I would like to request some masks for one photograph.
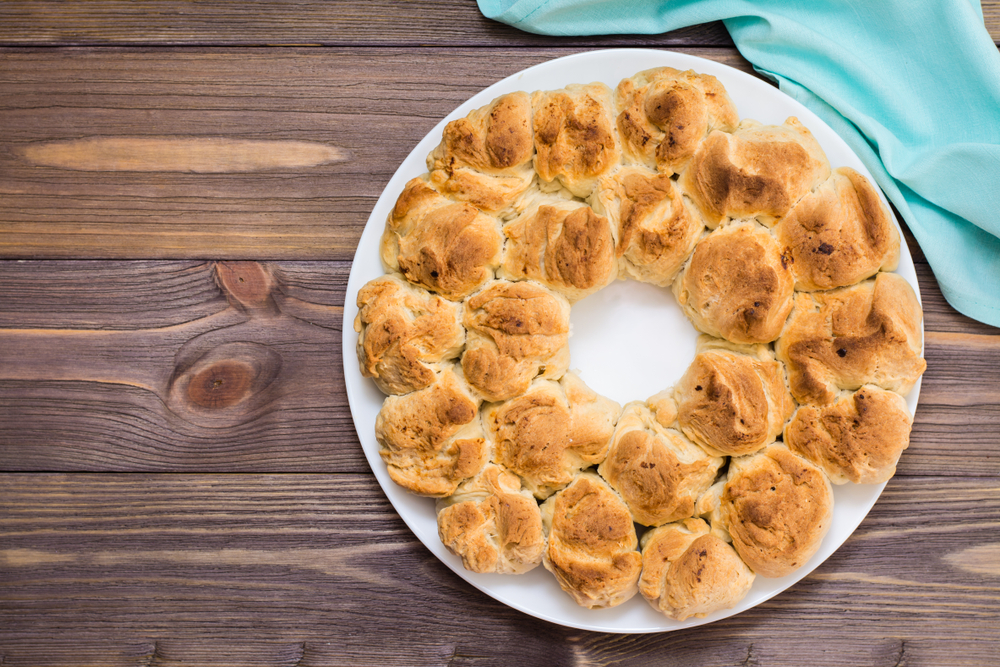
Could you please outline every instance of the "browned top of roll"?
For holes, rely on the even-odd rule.
[[[583,84],[572,84],[556,91],[536,91],[531,95],[536,153],[534,166],[540,178],[547,183],[557,180],[576,196],[586,198],[594,188],[597,178],[613,169],[620,162],[621,149],[616,135],[610,88],[601,83]]]
[[[355,319],[354,328],[359,333],[357,352],[362,376],[373,378],[377,386],[386,394],[403,394],[428,386],[435,378],[434,363],[456,358],[460,352],[465,339],[465,332],[461,324],[459,306],[411,285],[397,275],[385,275],[369,282],[358,291],[357,302],[359,312]]]
[[[507,207],[530,186],[534,176],[532,161],[534,149],[530,99],[526,92],[514,92],[497,98],[487,105],[471,112],[465,117],[449,122],[444,129],[441,144],[426,158],[432,184],[442,192],[458,200],[467,201],[484,210],[499,211]]]
[[[880,270],[891,271],[898,265],[900,246],[899,235],[887,209],[869,180],[854,170],[842,166],[814,192],[807,195],[775,227],[776,236],[791,261],[791,270],[796,279],[796,288],[802,290],[823,290],[850,285],[872,276]]]
[[[627,507],[606,482],[593,473],[582,473],[566,488],[545,502],[541,508],[548,541],[543,557],[543,565],[554,574],[560,585],[579,605],[590,608],[614,607],[630,599],[638,590],[637,584],[643,561],[637,549],[638,541],[632,519]]]
[[[655,609],[676,620],[684,620],[692,616],[700,618],[719,610],[731,608],[744,598],[756,577],[731,546],[710,532],[709,526],[701,519],[688,519],[682,522],[673,523],[647,531],[641,539],[643,568],[639,584],[640,593]]]
[[[852,394],[822,407],[802,405],[786,428],[784,440],[790,449],[816,464],[825,471],[833,483],[881,483],[891,478],[895,472],[895,466],[901,454],[908,446],[912,419],[905,401],[899,394],[867,384]]]
[[[503,243],[500,225],[496,219],[483,214],[469,204],[452,202],[435,191],[423,179],[415,178],[406,185],[388,218],[381,242],[381,258],[387,269],[400,272],[411,282],[453,300],[461,299],[493,278],[495,268],[499,265]]]
[[[466,348],[462,356],[462,366],[467,381],[489,401],[500,401],[524,393],[538,374],[546,378],[559,379],[569,365],[568,339],[570,327],[570,305],[566,299],[531,281],[494,281],[465,301],[463,322],[469,333]]]
[[[823,404],[834,400],[838,389],[854,390],[865,384],[873,384],[905,395],[927,367],[920,355],[922,311],[913,291],[904,278],[892,273],[879,273],[875,278],[853,286],[825,292],[796,294],[794,309],[775,347],[777,357],[787,365],[792,395],[801,403]]]
[[[599,180],[595,204],[609,219],[618,236],[617,254],[622,262],[621,270],[634,279],[662,286],[669,285],[693,249],[704,229],[704,224],[700,216],[689,207],[669,176],[639,167],[623,167],[612,175]]]
[[[515,219],[504,227],[504,233],[508,239],[499,276],[511,280],[533,279],[564,295],[572,302],[598,290],[614,281],[617,276],[617,264],[614,239],[609,221],[582,203],[553,197],[539,196]]]
[[[489,459],[489,451],[483,434],[478,412],[479,402],[453,366],[439,372],[434,383],[426,388],[401,396],[388,396],[375,421],[375,436],[381,446],[380,453],[394,482],[417,494],[436,497],[450,496],[461,482],[477,474]]]
[[[597,394],[572,373],[566,373],[558,383],[543,379],[535,380],[527,392],[502,403],[488,405],[484,408],[483,419],[487,434],[495,448],[495,462],[518,474],[537,498],[545,498],[570,483],[575,475],[582,469],[600,462],[605,458],[619,412],[618,404]]]
[[[724,461],[722,457],[712,457],[677,431],[660,426],[651,411],[643,403],[632,403],[626,406],[619,420],[606,458],[599,468],[599,472],[623,498],[637,523],[654,526],[693,516],[696,500],[713,482]]]
[[[462,484],[452,496],[438,502],[437,522],[440,539],[447,548],[461,558],[466,569],[481,573],[519,574],[530,570],[541,563],[544,539],[540,509],[532,494],[522,488],[518,477],[493,464],[488,464],[479,475]]]
[[[775,440],[794,411],[795,404],[788,390],[782,365],[767,350],[752,348],[743,350],[709,346],[699,340],[699,352],[675,388],[679,425],[688,437],[709,450],[726,455],[740,456],[753,453]]]
[[[714,77],[689,70],[683,72],[667,66],[643,71],[621,81],[615,91],[615,106],[617,113],[617,125],[626,159],[669,174],[679,172],[687,163],[704,137],[714,128],[731,133],[739,123],[739,117],[735,107],[721,83]]]
[[[778,244],[767,230],[749,222],[728,224],[715,230],[699,241],[689,262],[674,282],[673,290],[678,302],[696,327],[704,333],[738,343],[767,343],[777,338],[792,307],[794,281],[782,257]]]
[[[765,126],[753,121],[744,120],[732,134],[714,130],[700,146],[680,180],[681,187],[703,211],[710,228],[729,218],[754,218],[768,226],[788,212],[796,202],[826,179],[830,173],[830,166],[824,153],[809,131],[791,116],[780,126]]]
[[[785,576],[804,564],[817,550],[831,523],[833,506],[833,493],[829,481],[819,468],[789,451],[783,444],[772,444],[754,456],[733,458],[722,496],[722,516],[737,552],[756,574],[767,577]]]

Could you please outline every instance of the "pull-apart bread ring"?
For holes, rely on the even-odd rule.
[[[755,577],[730,544],[711,533],[708,525],[702,519],[687,519],[680,522],[668,524],[648,531],[641,538],[643,569],[639,584],[640,593],[655,609],[680,622],[692,616],[702,617],[719,610],[732,608],[749,592]]]
[[[720,455],[744,456],[758,451],[775,440],[795,410],[795,404],[787,387],[784,368],[766,345],[739,346],[701,335],[694,361],[674,388],[680,428],[687,436],[710,452]]]
[[[466,336],[462,323],[460,306],[412,285],[397,275],[389,274],[370,281],[358,292],[357,301],[359,312],[353,325],[359,335],[357,349],[362,375],[372,378],[382,392],[388,394],[404,394],[428,386],[435,378],[435,368],[439,362],[457,358],[461,352]]]
[[[617,254],[622,275],[660,286],[669,286],[685,260],[690,256],[705,227],[700,215],[683,196],[670,177],[641,167],[623,167],[611,175],[603,177],[593,198],[595,210],[608,218],[617,237]]]
[[[843,396],[833,403],[821,406],[802,405],[785,429],[784,441],[792,451],[811,461],[823,469],[834,484],[855,483],[879,483],[887,481],[895,474],[896,464],[901,454],[908,446],[912,419],[904,399],[899,394],[871,385],[866,385],[851,394]]]
[[[541,509],[547,542],[543,557],[544,567],[554,574],[560,586],[582,606],[590,608],[614,607],[630,599],[638,590],[638,582],[643,560],[638,550],[638,538],[627,506],[605,481],[594,473],[582,473],[575,478],[573,483],[543,503]]]
[[[592,208],[583,203],[554,196],[542,195],[537,197],[526,206],[519,216],[504,226],[503,231],[507,241],[498,277],[510,280],[534,280],[563,295],[572,303],[612,283],[618,275],[614,235],[608,219],[594,212]]]
[[[526,92],[516,92],[496,98],[488,105],[470,112],[468,116],[448,123],[443,131],[442,142],[427,158],[430,182],[441,193],[469,203],[485,211],[498,213],[508,208],[530,187],[535,176],[532,161],[535,152],[533,139],[531,102]]]
[[[482,573],[519,574],[530,570],[540,564],[545,543],[540,508],[530,491],[523,489],[517,476],[493,464],[488,464],[478,475],[462,484],[454,494],[437,502],[437,520],[440,540],[449,550],[462,558],[464,566],[471,571]]]
[[[375,434],[380,446],[380,454],[387,467],[390,478],[397,484],[418,495],[444,497],[453,494],[460,483],[476,475],[490,459],[487,442],[484,438],[478,410],[480,402],[464,381],[455,365],[439,372],[436,381],[426,388],[401,396],[388,396],[376,419]]]
[[[618,129],[626,162],[643,165],[669,175],[680,172],[686,165],[702,141],[713,130],[732,132],[740,122],[736,108],[725,89],[715,77],[688,70],[683,72],[669,67],[662,67],[642,71],[620,82],[616,89],[614,97]]]
[[[781,249],[768,230],[751,222],[744,221],[717,228],[699,241],[690,259],[673,283],[673,292],[679,304],[697,329],[712,336],[736,343],[769,343],[778,337],[792,306],[794,280],[781,255]]]
[[[468,332],[468,340],[461,361],[466,381],[489,401],[502,401],[524,393],[536,376],[558,380],[566,372],[569,362],[570,305],[566,299],[536,283],[528,281],[514,282],[499,280],[490,283],[481,291],[467,299],[464,306],[463,323]]]
[[[525,393],[504,402],[488,404],[483,408],[483,424],[494,450],[494,461],[519,475],[528,489],[539,499],[543,499],[569,484],[578,472],[605,459],[620,409],[618,404],[597,394],[572,373],[566,373],[559,382],[537,378]]]
[[[782,444],[774,443],[755,455],[731,458],[727,479],[719,497],[718,515],[722,528],[728,533],[736,550],[749,567],[758,575],[771,578],[786,576],[807,562],[818,549],[831,524],[834,498],[830,481],[818,467],[793,453]]]
[[[536,152],[534,166],[544,186],[552,187],[557,182],[577,197],[586,198],[591,194],[599,177],[612,171],[621,162],[621,149],[615,128],[614,115],[610,89],[603,83],[571,84],[560,90],[534,92],[531,97],[535,146]]]
[[[497,219],[484,214],[470,204],[451,201],[438,193],[420,177],[408,182],[388,218],[381,242],[381,259],[387,270],[403,274],[407,280],[452,300],[460,300],[494,277],[494,272],[500,262],[503,243],[500,223]]]
[[[853,286],[822,292],[796,294],[794,309],[775,347],[776,355],[788,368],[791,393],[799,403],[822,404],[834,401],[839,390],[854,390],[865,384],[871,384],[906,395],[927,367],[921,355],[921,329],[922,311],[912,288],[904,279],[893,273],[879,273],[875,278]]]
[[[697,499],[712,485],[725,460],[721,457],[711,456],[676,430],[663,427],[646,404],[636,402],[626,405],[618,422],[606,459],[599,465],[598,472],[623,498],[637,523],[649,526],[655,526],[693,516]]]
[[[752,218],[769,227],[786,214],[804,196],[825,181],[830,174],[830,165],[823,151],[810,132],[793,116],[779,126],[766,126],[751,120],[744,120],[734,132],[713,131],[700,146],[679,181],[682,190],[699,206],[709,227],[713,228],[728,219]]]
[[[900,238],[889,212],[870,181],[852,169],[844,167],[836,170],[816,191],[805,196],[773,229],[790,262],[790,267],[796,281],[796,289],[808,291],[829,289],[851,285],[872,276],[880,270],[893,271],[899,263]]]

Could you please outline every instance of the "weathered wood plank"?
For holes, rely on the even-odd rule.
[[[253,12],[236,0],[212,0],[182,5],[165,0],[138,3],[115,1],[90,2],[70,8],[59,2],[32,0],[0,3],[0,44],[57,45],[158,44],[165,45],[202,44],[225,45],[302,45],[357,46],[368,45],[421,46],[426,45],[529,46],[543,44],[611,46],[732,46],[732,41],[721,22],[694,26],[662,35],[632,35],[552,39],[526,33],[484,18],[473,0],[441,0],[419,3],[378,0],[361,4],[334,0],[320,3],[300,0],[268,0],[254,3]]]
[[[343,307],[350,264],[346,262],[233,263],[247,279],[262,276],[274,307],[264,311],[253,306],[252,294],[228,292],[214,262],[0,261],[0,363],[0,470],[301,471],[362,472],[368,469],[348,410],[340,351]],[[927,314],[926,356],[928,360],[911,446],[900,462],[898,475],[1000,476],[1000,400],[994,372],[1000,365],[1000,331],[986,327],[964,333],[950,316],[940,294],[922,271],[924,305],[939,304]],[[230,375],[211,376],[212,368],[226,370],[226,360],[248,360],[267,368],[274,354],[283,361],[272,381],[247,394],[204,405],[206,397],[192,389],[192,378],[235,379]]]
[[[167,57],[162,50],[116,49],[0,50],[0,126],[5,129],[0,145],[0,258],[77,258],[350,259],[374,203],[398,165],[437,122],[476,92],[525,67],[580,50],[555,48],[497,49],[286,49],[173,49]],[[282,165],[235,164],[224,155],[252,141],[262,155],[289,160]],[[749,71],[750,67],[734,49],[684,49]],[[117,148],[108,141],[145,141],[142,171],[119,145],[117,161],[107,156]],[[192,143],[201,149],[200,162],[182,163],[175,153],[190,154]]]
[[[741,615],[689,631],[654,635],[618,636],[572,630],[533,619],[493,601],[454,575],[419,544],[391,509],[371,475],[61,475],[21,474],[0,476],[0,570],[5,584],[0,589],[0,652],[4,666],[72,664],[137,665],[207,664],[292,665],[532,664],[543,654],[548,664],[649,665],[650,655],[671,655],[671,664],[808,664],[812,665],[989,664],[1000,647],[1000,572],[996,570],[999,479],[894,479],[854,536],[814,573],[781,595]]]

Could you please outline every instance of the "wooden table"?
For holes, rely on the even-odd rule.
[[[340,356],[345,286],[355,248],[372,205],[401,160],[437,121],[474,93],[514,71],[568,53],[609,46],[666,47],[750,70],[719,23],[663,35],[559,39],[524,34],[482,18],[471,0],[424,2],[129,2],[108,0],[87,3],[5,2],[0,6],[0,547],[0,665],[518,665],[522,664],[635,665],[987,665],[1000,661],[1000,331],[959,315],[947,305],[911,236],[926,316],[926,372],[909,450],[870,516],[832,558],[790,590],[744,614],[690,631],[640,636],[603,635],[551,625],[505,607],[472,588],[429,553],[398,518],[369,470],[350,419]],[[1000,40],[1000,2],[984,2],[990,33]],[[261,390],[255,372],[274,379]]]

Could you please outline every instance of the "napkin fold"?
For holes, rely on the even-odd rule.
[[[915,3],[910,0],[829,0],[822,2],[779,0],[477,0],[483,15],[526,31],[547,35],[653,34],[722,19],[740,52],[761,74],[777,82],[780,89],[816,113],[850,144],[903,217],[926,257],[946,299],[961,313],[994,326],[1000,326],[1000,53],[985,28],[979,0],[938,0]]]

